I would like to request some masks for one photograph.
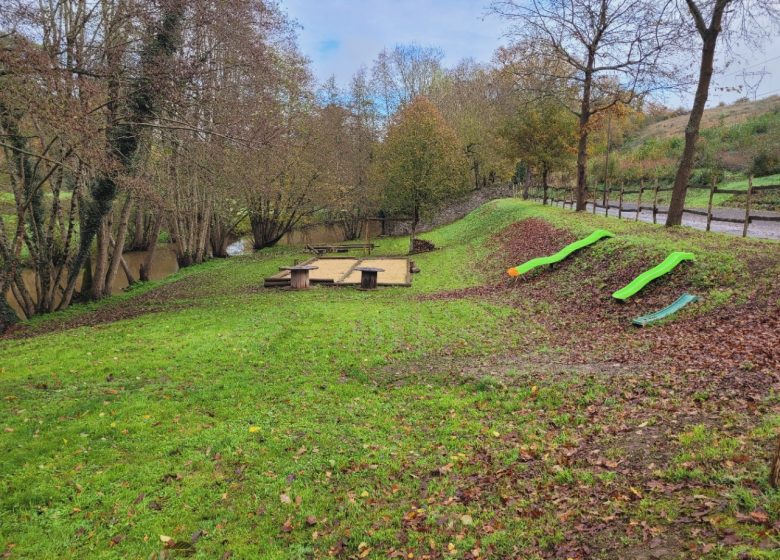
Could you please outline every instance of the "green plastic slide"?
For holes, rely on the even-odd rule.
[[[637,326],[643,327],[646,325],[662,319],[675,313],[690,303],[696,302],[699,298],[697,296],[685,293],[672,304],[658,311],[633,319],[632,323]]]
[[[638,276],[626,286],[617,291],[612,294],[613,298],[624,301],[634,295],[646,286],[650,282],[670,272],[683,261],[695,260],[695,254],[688,252],[671,252],[664,261],[655,267],[644,272]]]
[[[557,263],[563,260],[571,254],[600,240],[606,237],[614,237],[614,234],[606,230],[601,229],[595,231],[585,238],[577,241],[565,247],[553,255],[545,257],[541,257],[530,260],[516,267],[510,268],[506,272],[511,276],[516,277],[526,273],[540,266]]]

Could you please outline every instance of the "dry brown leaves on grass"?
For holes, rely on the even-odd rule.
[[[642,329],[633,326],[630,319],[668,306],[684,291],[696,291],[691,282],[691,265],[684,264],[660,280],[650,284],[637,296],[625,303],[617,303],[610,295],[657,262],[657,255],[619,247],[608,254],[585,251],[577,255],[577,269],[571,269],[571,259],[556,265],[552,275],[544,269],[512,281],[505,275],[484,285],[425,296],[425,299],[441,300],[480,297],[527,309],[530,301],[548,306],[548,312],[537,314],[535,320],[542,324],[558,345],[567,351],[572,362],[614,361],[624,363],[664,364],[683,369],[697,369],[735,372],[750,369],[780,371],[780,287],[774,286],[767,294],[758,290],[748,296],[748,302],[726,304],[706,313],[682,313],[669,322]],[[552,254],[574,239],[569,232],[555,228],[543,220],[529,219],[510,225],[494,237],[498,249],[490,258],[489,268],[503,271],[501,263],[521,263],[535,257]],[[757,262],[754,256],[747,259],[750,273],[755,275],[777,265],[776,260],[764,256]]]
[[[21,324],[16,325],[1,335],[0,339],[20,339],[87,326],[95,326],[138,317],[144,315],[179,310],[187,305],[179,300],[204,297],[209,294],[208,283],[198,276],[190,276],[174,282],[154,288],[147,292],[131,299],[110,303],[95,310],[64,318],[52,318],[42,323],[33,325]]]
[[[556,266],[554,275],[543,271],[515,281],[499,280],[488,285],[436,295],[434,299],[481,297],[516,306],[521,313],[515,328],[531,333],[520,354],[480,361],[472,367],[460,360],[451,366],[453,379],[500,378],[502,385],[547,385],[574,378],[566,393],[575,397],[587,393],[589,381],[606,386],[605,397],[585,408],[586,420],[575,429],[576,436],[555,451],[545,453],[526,448],[519,456],[526,469],[502,468],[490,457],[490,440],[477,445],[473,457],[480,462],[478,473],[461,477],[458,500],[488,509],[496,495],[507,496],[501,515],[556,516],[563,536],[553,547],[531,547],[536,555],[552,558],[697,558],[742,544],[770,551],[780,539],[780,522],[772,523],[762,509],[736,511],[731,497],[736,479],[755,492],[771,448],[757,430],[768,416],[780,412],[771,395],[780,387],[780,287],[771,284],[746,295],[746,301],[729,302],[702,312],[693,307],[672,320],[643,330],[630,325],[631,318],[665,307],[685,291],[693,291],[691,266],[682,266],[624,304],[615,303],[609,295],[656,262],[657,256],[618,247],[609,254],[586,250],[577,256],[576,267],[571,260]],[[507,228],[497,238],[499,246],[491,261],[514,264],[561,249],[570,239],[544,222],[528,220]],[[765,279],[779,259],[747,250],[744,255],[751,278]],[[544,424],[546,416],[583,415],[571,399],[544,413],[533,407],[516,411]],[[680,436],[698,427],[714,441],[703,455],[681,445]],[[597,475],[589,481],[543,482],[564,470]],[[735,441],[736,450],[718,454],[718,441]],[[534,355],[533,348],[550,345],[561,353]],[[509,433],[502,436],[500,444],[521,445]],[[549,422],[547,434],[559,433],[554,422]],[[425,376],[436,375],[428,366]]]
[[[542,525],[560,534],[553,542],[525,538],[514,557],[575,558],[700,558],[717,546],[769,546],[780,534],[780,522],[772,523],[761,509],[734,510],[732,494],[736,479],[752,489],[755,475],[762,472],[768,441],[754,430],[776,407],[767,396],[777,381],[759,372],[745,372],[735,384],[729,375],[714,375],[698,371],[675,371],[639,364],[559,365],[511,355],[426,361],[407,368],[399,382],[408,382],[410,377],[459,385],[481,374],[502,380],[502,386],[537,387],[512,410],[519,429],[478,435],[464,452],[468,462],[451,464],[433,473],[416,473],[419,479],[446,477],[457,488],[424,495],[429,503],[458,503],[472,511],[491,512],[480,530],[487,539],[490,531],[507,529],[523,518],[533,527]],[[690,432],[700,425],[714,438],[706,452],[683,459],[680,435]],[[551,390],[571,396],[553,404],[542,396]],[[713,454],[718,441],[733,440],[735,447]],[[674,467],[702,474],[689,477],[675,475]],[[603,387],[594,399],[582,400],[595,386]],[[489,544],[481,545],[485,557],[496,557]],[[516,450],[514,463],[505,459]],[[408,530],[424,531],[411,525]]]

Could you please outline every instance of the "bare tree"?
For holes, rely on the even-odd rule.
[[[741,40],[745,40],[757,45],[766,37],[768,27],[780,21],[780,6],[776,1],[754,0],[677,0],[678,11],[683,21],[682,28],[688,30],[687,37],[698,37],[701,42],[701,49],[698,80],[693,105],[685,131],[685,143],[676,174],[666,223],[667,227],[681,224],[688,184],[693,167],[696,145],[713,75],[718,41],[722,37],[727,44]]]
[[[491,11],[513,23],[510,35],[516,38],[524,54],[531,58],[552,58],[554,63],[545,67],[531,66],[533,74],[527,76],[532,84],[541,83],[548,87],[535,93],[545,96],[560,96],[549,84],[564,85],[562,102],[568,104],[569,87],[574,86],[578,94],[578,107],[570,107],[579,119],[577,158],[576,208],[579,212],[585,209],[587,200],[587,170],[589,125],[592,116],[617,104],[630,103],[636,98],[666,85],[666,81],[672,74],[667,61],[663,57],[674,36],[672,26],[667,25],[669,5],[666,1],[652,0],[493,0]]]
[[[441,75],[442,69],[441,64],[444,54],[441,49],[433,47],[425,47],[415,44],[397,45],[389,52],[386,48],[380,52],[375,61],[372,71],[372,77],[375,84],[376,94],[380,102],[380,108],[386,123],[399,108],[419,96],[428,96],[436,78]]]

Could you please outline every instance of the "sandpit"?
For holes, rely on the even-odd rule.
[[[374,267],[384,269],[378,273],[377,284],[381,286],[411,286],[411,276],[409,259],[401,257],[381,257],[363,258],[341,257],[320,257],[311,259],[299,264],[315,266],[318,268],[310,271],[309,276],[312,283],[340,285],[360,285],[361,273],[354,268],[361,267]],[[284,286],[289,285],[290,271],[283,271],[273,276],[265,279],[265,287]]]

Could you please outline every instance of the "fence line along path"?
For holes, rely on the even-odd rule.
[[[686,207],[683,214],[683,225],[700,229],[750,237],[780,240],[780,212],[753,209],[756,195],[763,192],[780,192],[780,185],[753,186],[753,177],[749,177],[747,190],[727,189],[719,188],[714,180],[710,187],[689,186],[689,190],[704,189],[708,191],[708,203],[706,208]],[[671,186],[661,186],[657,183],[650,185],[642,183],[627,187],[623,184],[618,188],[591,188],[587,211],[625,219],[654,223],[662,223],[668,211],[668,206],[659,204],[659,193],[670,192]],[[548,204],[574,209],[576,204],[573,187],[548,187],[534,186],[528,190],[529,196]],[[744,208],[734,207],[715,207],[713,201],[716,194],[745,195]],[[636,198],[628,202],[627,197]]]

